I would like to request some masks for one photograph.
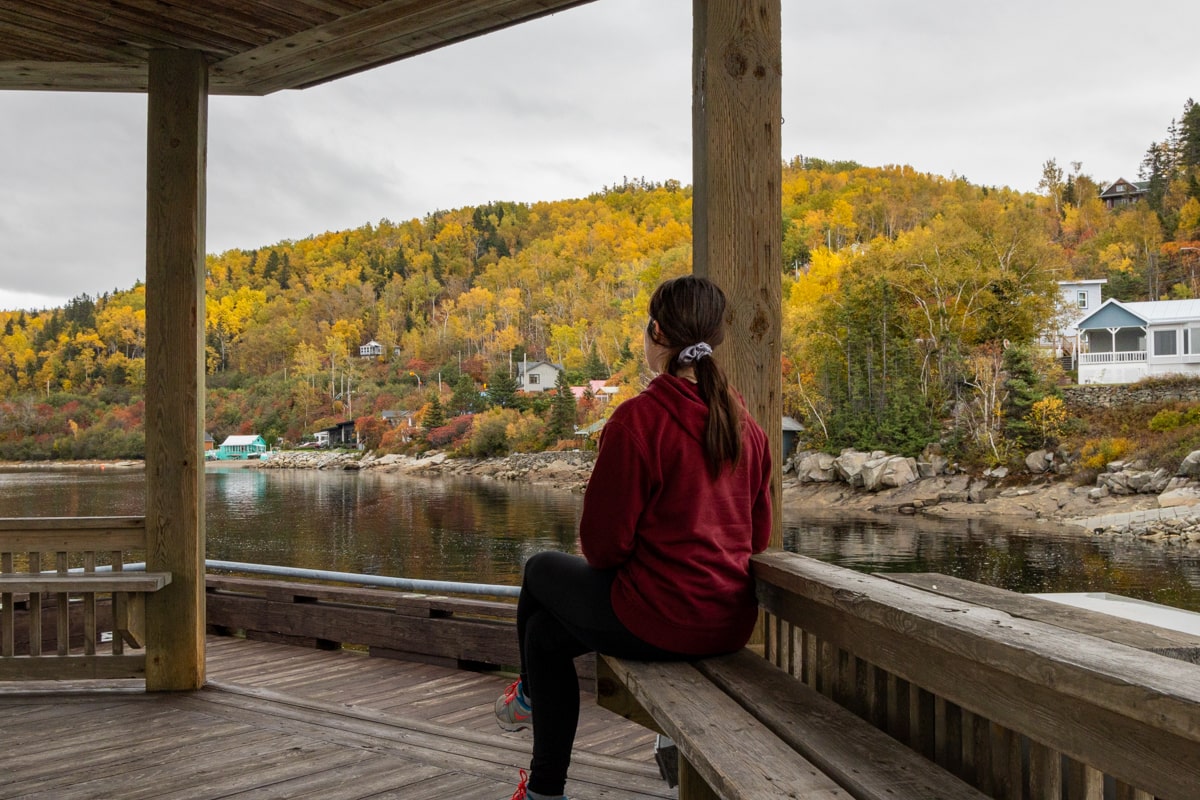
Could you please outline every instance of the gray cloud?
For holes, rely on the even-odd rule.
[[[691,3],[686,0],[606,0],[313,89],[258,98],[211,98],[209,131],[208,250],[251,248],[388,218],[398,220],[497,199],[528,201],[583,196],[626,176],[691,182]],[[783,0],[783,158],[799,154],[878,165],[902,162],[920,170],[1032,191],[1047,158],[1082,162],[1084,171],[1101,180],[1135,176],[1143,153],[1199,90],[1193,38],[1200,12],[1193,0],[1162,0],[1151,5],[1112,0],[980,2],[864,0],[817,4]],[[127,287],[144,275],[145,98],[140,96],[0,93],[0,308],[55,303],[76,295]]]

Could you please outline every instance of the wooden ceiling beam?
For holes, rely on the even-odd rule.
[[[146,63],[115,64],[109,63],[70,63],[22,60],[4,63],[4,69],[0,74],[0,90],[17,89],[47,91],[74,91],[144,93],[148,88],[148,67]]]
[[[526,0],[390,0],[372,8],[214,64],[213,80],[245,86],[257,94],[267,94],[286,88],[303,88],[394,61],[564,9],[584,4],[593,0],[565,0],[533,2]]]
[[[149,52],[155,49],[200,51],[209,62],[211,94],[262,95],[288,88],[305,88],[422,53],[595,0],[253,0],[215,0],[199,5],[177,0],[0,0],[0,89],[146,92]]]

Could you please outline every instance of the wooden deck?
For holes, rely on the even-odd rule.
[[[350,651],[324,651],[224,637],[208,637],[208,686],[198,691],[150,694],[114,682],[66,691],[60,685],[0,684],[0,798],[299,798],[404,798],[408,800],[509,800],[520,768],[529,765],[530,732],[504,734],[495,724],[491,705],[508,681],[507,677],[361,655]],[[596,706],[592,695],[582,696],[580,730],[567,794],[577,800],[674,798],[653,764],[651,733]]]

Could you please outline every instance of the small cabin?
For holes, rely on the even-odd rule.
[[[226,438],[217,450],[217,460],[238,460],[257,459],[269,449],[266,442],[261,435],[234,435]]]

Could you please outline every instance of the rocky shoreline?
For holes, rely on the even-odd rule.
[[[1200,451],[1186,459],[1174,475],[1164,470],[1151,471],[1136,462],[1114,462],[1090,485],[1077,485],[1069,475],[1053,469],[1039,474],[1010,475],[1006,470],[990,470],[979,476],[957,471],[950,464],[936,462],[933,470],[914,463],[902,468],[895,461],[901,457],[878,453],[857,453],[845,461],[858,464],[858,474],[873,461],[890,461],[892,466],[875,474],[913,474],[895,486],[876,481],[868,490],[851,469],[848,480],[835,470],[816,480],[811,466],[803,462],[815,454],[798,454],[784,465],[782,507],[785,519],[822,518],[900,514],[952,519],[988,518],[1020,524],[1037,524],[1075,531],[1082,535],[1132,536],[1165,543],[1200,546]],[[357,470],[436,477],[462,476],[523,483],[579,493],[585,489],[594,461],[594,452],[576,450],[520,454],[488,459],[450,458],[444,453],[432,453],[421,457],[336,451],[276,451],[267,460],[206,462],[207,468]],[[5,469],[143,469],[142,461],[115,462],[40,462],[3,465]]]
[[[441,452],[435,452],[419,457],[392,454],[379,456],[338,451],[331,452],[309,451],[276,451],[268,459],[256,462],[241,462],[259,469],[328,469],[357,470],[430,476],[468,476],[549,486],[575,492],[582,492],[590,476],[595,453],[576,450],[513,454],[508,456],[482,459],[452,458]],[[232,462],[217,462],[224,466]]]
[[[911,465],[911,476],[898,485],[874,484],[868,489],[850,473],[848,480],[840,476],[817,481],[802,463],[807,454],[799,454],[785,464],[782,497],[784,518],[890,515],[923,515],[947,519],[992,518],[1019,524],[1036,523],[1071,529],[1082,535],[1140,536],[1156,541],[1200,544],[1200,452],[1195,463],[1181,466],[1192,474],[1171,475],[1162,470],[1150,471],[1135,462],[1115,462],[1091,485],[1078,485],[1056,470],[1014,477],[1005,470],[992,470],[975,477],[934,459],[932,471]],[[286,451],[254,465],[262,469],[347,469],[430,476],[466,476],[547,486],[582,493],[590,476],[595,453],[578,451],[532,453],[485,459],[456,459],[439,452],[418,458],[410,456]],[[892,465],[876,472],[886,475],[906,471],[894,464],[898,456],[859,453],[846,460],[857,463],[860,470],[880,458]]]

